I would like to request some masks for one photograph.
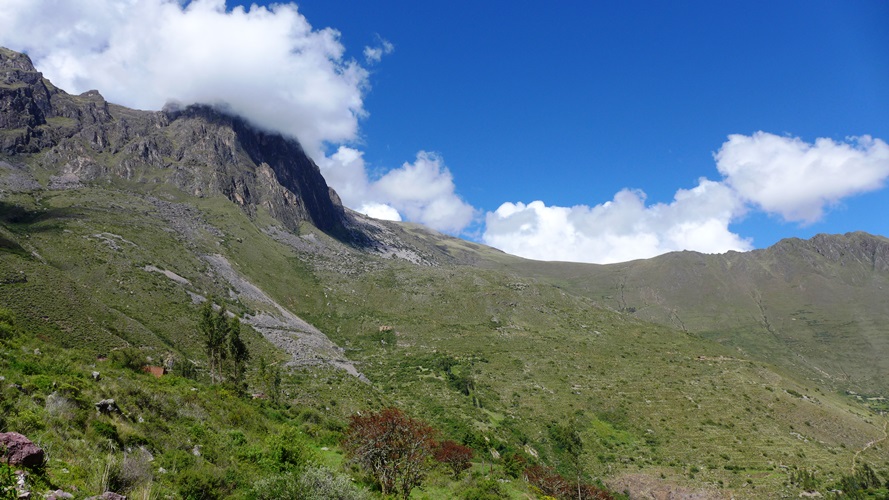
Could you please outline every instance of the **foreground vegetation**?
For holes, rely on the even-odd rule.
[[[0,395],[0,430],[24,433],[47,452],[45,467],[27,471],[27,487],[36,493],[61,489],[79,498],[113,490],[133,498],[318,498],[362,499],[381,494],[380,483],[344,457],[339,445],[351,427],[317,400],[315,405],[275,404],[268,398],[253,399],[239,394],[231,385],[211,384],[208,374],[191,373],[191,379],[175,372],[158,378],[133,367],[131,353],[98,359],[81,349],[64,349],[24,336],[0,344],[0,373],[4,373]],[[419,461],[412,486],[430,485],[432,492],[415,492],[414,497],[438,496],[433,491],[465,493],[471,498],[496,498],[530,493],[528,487],[500,467],[455,474],[448,464],[436,465],[430,453]],[[308,394],[319,392],[316,376],[323,374],[340,382],[336,373],[324,371],[286,376],[281,388],[286,394],[296,390]],[[16,479],[6,467],[0,471],[0,490]],[[96,401],[113,399],[116,409],[106,412],[97,411]],[[464,458],[464,467],[472,466],[471,455]],[[254,372],[251,382],[262,384]]]

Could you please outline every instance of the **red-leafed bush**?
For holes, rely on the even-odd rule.
[[[524,473],[526,480],[532,485],[540,489],[543,494],[560,499],[601,500],[613,500],[613,495],[607,491],[594,485],[583,483],[579,483],[566,479],[552,468],[539,465],[535,465],[526,469]]]
[[[461,445],[451,440],[447,440],[440,443],[436,449],[434,456],[435,460],[448,466],[454,474],[454,479],[458,478],[460,473],[471,466],[471,460],[473,456],[473,450],[466,446]]]
[[[428,468],[434,445],[435,430],[424,422],[410,418],[396,408],[387,408],[379,412],[352,416],[342,445],[350,458],[372,476],[379,485],[384,495],[392,493],[398,490],[405,499],[409,497],[411,490],[421,482]]]

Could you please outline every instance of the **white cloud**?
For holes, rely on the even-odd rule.
[[[837,204],[840,200],[849,196],[882,188],[889,174],[889,146],[883,141],[866,136],[848,138],[845,142],[836,142],[828,138],[819,138],[812,145],[797,138],[779,136],[759,131],[750,136],[732,134],[715,155],[718,170],[725,176],[725,183],[735,189],[740,196],[767,212],[779,214],[784,220],[806,223],[812,223],[821,219],[826,207]]]
[[[394,50],[394,45],[390,42],[383,39],[379,39],[379,45],[372,47],[367,45],[364,49],[364,53],[365,59],[368,64],[372,64],[379,63],[384,55],[391,54]]]
[[[367,85],[367,71],[354,61],[345,59],[338,31],[328,28],[315,31],[293,3],[226,11],[225,0],[193,0],[185,6],[174,0],[144,0],[123,2],[116,0],[5,0],[0,13],[0,45],[28,52],[39,69],[59,87],[75,93],[98,88],[110,101],[142,109],[160,109],[169,99],[187,103],[227,103],[232,110],[262,127],[296,137],[316,159],[325,142],[339,143],[356,139],[359,118],[365,115],[362,94]]]
[[[381,200],[405,214],[408,219],[422,223],[436,230],[456,233],[462,230],[472,221],[475,211],[472,206],[463,201],[456,193],[452,175],[439,155],[421,150],[413,163],[405,163],[399,168],[390,171],[372,184],[372,193]]]
[[[357,210],[357,211],[373,218],[384,220],[397,221],[401,221],[402,219],[398,211],[394,208],[386,204],[373,202],[372,202],[361,205]]]
[[[376,180],[369,179],[362,152],[342,145],[335,154],[321,159],[318,164],[328,184],[336,189],[344,204],[372,217],[388,220],[409,220],[422,223],[436,230],[452,233],[459,233],[471,223],[475,215],[475,209],[457,196],[452,174],[439,155],[423,151],[418,152],[414,163],[404,163],[401,167],[390,170]]]
[[[812,145],[799,139],[758,132],[749,136],[732,134],[714,156],[719,172],[725,177],[721,183],[701,178],[696,188],[678,190],[671,204],[646,205],[643,191],[624,190],[616,194],[613,200],[592,207],[584,205],[569,207],[548,206],[540,200],[530,203],[504,203],[496,211],[487,213],[483,242],[508,252],[533,259],[609,263],[649,257],[676,250],[692,250],[709,253],[752,249],[752,242],[732,232],[728,226],[752,209],[779,214],[784,220],[811,223],[822,218],[826,208],[849,196],[882,188],[889,175],[889,146],[884,141],[867,136],[849,138],[843,143],[820,137]]]
[[[369,181],[362,152],[346,145],[358,139],[358,120],[367,115],[363,107],[363,94],[368,87],[368,72],[355,61],[346,59],[336,29],[314,29],[293,2],[227,10],[225,0],[193,0],[185,5],[175,0],[5,0],[0,13],[0,45],[29,53],[38,68],[58,86],[74,94],[97,88],[112,102],[142,109],[161,109],[166,102],[222,104],[260,127],[297,138],[318,164],[329,185],[336,189],[345,205],[378,218],[401,220],[402,216],[442,231],[461,232],[471,221],[475,210],[456,195],[452,175],[437,156],[420,151],[415,162],[392,170],[374,182]],[[393,43],[378,37],[376,46],[364,47],[366,64],[375,64],[395,49]],[[340,145],[333,155],[325,155],[326,145]]]
[[[533,259],[604,263],[611,263],[655,256],[670,251],[691,249],[707,253],[718,253],[730,250],[750,250],[751,242],[731,232],[728,227],[731,220],[744,212],[743,206],[732,190],[717,182],[701,179],[698,186],[689,190],[678,190],[671,204],[645,205],[645,195],[642,191],[622,190],[612,200],[592,207],[584,205],[569,207],[548,206],[539,200],[531,203],[504,203],[497,210],[486,215],[486,228],[482,238],[485,243],[511,253]]]

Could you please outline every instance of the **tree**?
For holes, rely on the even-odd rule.
[[[466,446],[461,445],[451,440],[447,440],[440,443],[435,450],[434,456],[435,460],[446,465],[452,470],[455,479],[457,479],[462,471],[468,469],[471,465],[471,460],[473,456],[473,450]]]
[[[226,354],[229,361],[227,369],[230,382],[241,392],[244,392],[245,386],[244,375],[245,369],[245,365],[249,358],[249,352],[246,346],[240,337],[241,327],[240,321],[237,317],[233,317],[226,323]]]
[[[577,422],[573,420],[567,424],[554,424],[549,427],[549,432],[557,449],[563,452],[567,456],[569,465],[574,473],[576,481],[577,499],[581,499],[581,476],[583,471],[582,462],[582,457],[584,450],[583,442],[579,434]]]
[[[379,412],[352,416],[343,444],[348,456],[370,474],[379,485],[384,495],[400,491],[403,498],[407,499],[412,489],[420,484],[428,468],[434,445],[435,430],[422,421],[410,418],[396,408],[387,408]]]
[[[240,337],[241,326],[240,321],[235,315],[229,318],[229,314],[224,306],[214,311],[212,301],[208,301],[201,307],[199,326],[199,331],[204,341],[207,354],[211,380],[215,382],[223,379],[223,371],[227,374],[230,381],[240,390],[243,384],[244,376],[244,366],[249,357],[249,351]]]
[[[281,371],[278,364],[268,365],[264,358],[260,357],[259,362],[259,380],[261,388],[268,398],[274,403],[278,402],[281,390],[280,388],[282,380],[281,375]]]

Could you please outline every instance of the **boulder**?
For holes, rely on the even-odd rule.
[[[0,451],[4,451],[0,457],[0,461],[12,466],[31,467],[38,467],[43,465],[44,461],[44,451],[23,435],[15,432],[9,432],[5,433],[0,433]]]
[[[104,414],[118,413],[120,415],[121,411],[114,399],[104,399],[94,404],[99,413]]]

